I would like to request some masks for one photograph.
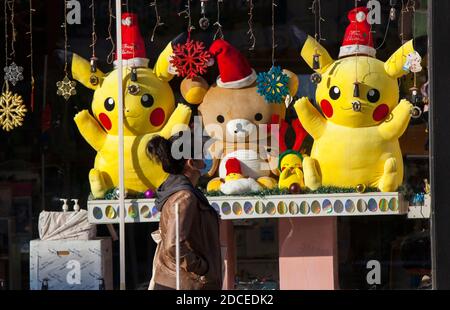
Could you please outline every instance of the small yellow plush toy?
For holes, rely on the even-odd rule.
[[[316,102],[321,108],[323,115],[313,106],[307,98],[302,98],[295,103],[294,107],[303,126],[314,139],[311,157],[305,157],[303,163],[306,187],[314,190],[321,186],[356,187],[360,185],[377,188],[385,192],[395,191],[402,184],[403,174],[403,161],[398,139],[403,134],[409,123],[412,105],[405,99],[398,104],[399,90],[397,79],[409,72],[407,60],[416,55],[415,48],[420,52],[420,40],[412,41],[407,42],[385,62],[376,59],[370,29],[366,20],[367,8],[356,8],[349,13],[350,25],[347,29],[339,60],[333,60],[325,49],[311,37],[296,29],[294,34],[301,40],[301,56],[321,77],[316,93]]]
[[[293,150],[288,150],[280,155],[280,160],[279,167],[280,173],[278,185],[280,189],[286,189],[291,190],[293,186],[299,189],[305,189],[304,176],[302,170],[302,162],[303,158],[301,154]]]
[[[149,159],[146,151],[148,141],[155,135],[160,135],[168,139],[177,126],[189,124],[191,113],[190,108],[180,104],[174,111],[175,102],[173,93],[168,81],[174,76],[168,72],[169,64],[169,57],[172,53],[172,47],[170,42],[160,55],[153,70],[147,67],[149,61],[145,57],[145,46],[137,25],[137,15],[129,13],[122,14],[122,29],[124,38],[123,47],[124,74],[123,78],[124,96],[124,108],[123,112],[124,120],[124,171],[125,187],[128,193],[135,193],[157,188],[167,177],[161,166]],[[117,77],[117,69],[105,75],[97,69],[93,74],[89,62],[74,53],[72,61],[72,76],[87,87],[95,90],[92,103],[92,116],[87,109],[77,113],[74,119],[80,132],[85,139],[97,152],[94,168],[90,170],[89,177],[92,195],[96,198],[102,198],[107,190],[118,186],[119,182],[118,173],[118,136]]]

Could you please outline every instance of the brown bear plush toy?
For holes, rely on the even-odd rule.
[[[214,40],[209,50],[216,60],[220,74],[215,83],[210,88],[205,80],[200,77],[182,80],[181,91],[183,96],[190,104],[200,104],[199,109],[206,132],[213,140],[209,147],[209,152],[213,162],[207,176],[218,176],[209,182],[207,188],[208,192],[221,190],[224,194],[234,194],[257,191],[266,188],[271,189],[277,186],[277,170],[279,147],[278,135],[275,124],[280,125],[284,120],[286,109],[284,102],[279,104],[268,103],[257,93],[256,74],[245,57],[234,47],[222,39]],[[292,97],[296,92],[298,87],[298,79],[294,73],[284,70],[284,73],[290,77],[289,88]],[[231,159],[233,164],[227,163]]]

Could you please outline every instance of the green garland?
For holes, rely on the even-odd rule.
[[[323,186],[315,190],[311,190],[307,189],[303,190],[300,194],[328,194],[351,193],[357,193],[357,190],[355,188],[351,188],[328,186]],[[247,196],[262,197],[274,195],[291,195],[287,189],[282,189],[276,188],[274,189],[263,189],[262,191],[254,192],[249,192],[233,195],[234,196]],[[117,188],[110,188],[106,193],[104,198],[94,198],[92,194],[90,194],[88,200],[117,200],[118,198],[117,193],[116,195]],[[207,192],[203,189],[201,189],[207,197],[227,196],[220,191]],[[145,199],[145,193],[135,193],[133,194],[127,194],[126,199]],[[368,187],[364,193],[380,192],[378,188]],[[404,195],[406,194],[406,187],[400,186],[397,191]]]

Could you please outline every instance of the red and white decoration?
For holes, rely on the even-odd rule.
[[[138,18],[137,14],[133,13],[122,13],[122,59],[123,59],[122,63],[124,67],[148,67],[149,60],[146,55],[145,43],[141,34],[138,23]],[[114,63],[115,69],[118,65],[117,57]]]
[[[257,76],[255,70],[252,69],[248,61],[238,50],[225,40],[221,39],[217,39],[212,44],[209,50],[210,54],[216,58],[220,74],[216,81],[218,86],[224,88],[243,88],[252,85],[256,80]]]
[[[239,160],[236,158],[229,158],[226,162],[225,167],[226,165],[227,176],[230,174],[235,174],[241,177],[241,178],[229,180],[222,184],[221,185],[220,189],[223,193],[227,195],[248,193],[261,191],[262,187],[252,178],[247,178],[243,177]]]
[[[377,56],[376,55],[376,49],[374,48],[373,39],[371,31],[371,27],[367,20],[367,16],[369,11],[367,7],[358,7],[351,10],[348,14],[348,18],[350,21],[350,25],[347,27],[343,41],[343,43],[340,49],[339,58],[356,55],[365,55],[373,57]]]

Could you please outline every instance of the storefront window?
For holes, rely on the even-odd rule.
[[[133,27],[122,32],[125,72],[131,76],[124,85],[125,105],[139,97],[140,110],[135,119],[145,118],[145,124],[136,123],[125,113],[125,137],[139,137],[125,144],[125,190],[128,195],[126,234],[126,289],[147,289],[152,273],[152,264],[156,246],[149,235],[158,228],[158,213],[153,207],[154,192],[166,176],[158,165],[141,163],[148,159],[139,141],[150,132],[161,132],[178,102],[191,109],[191,128],[195,116],[203,116],[203,125],[216,125],[224,129],[236,119],[248,121],[237,126],[244,131],[248,124],[279,125],[281,134],[276,137],[278,155],[289,150],[299,158],[303,175],[282,190],[277,176],[272,172],[254,175],[253,158],[243,160],[235,173],[254,179],[257,191],[225,194],[222,186],[230,172],[223,161],[210,176],[203,176],[200,185],[206,193],[209,186],[214,189],[207,196],[222,216],[222,247],[228,268],[225,274],[228,289],[427,289],[431,288],[429,129],[428,58],[424,36],[428,34],[428,1],[358,1],[364,16],[358,15],[353,1],[275,1],[272,24],[272,1],[154,1],[122,0],[122,27]],[[2,286],[11,289],[37,289],[31,285],[34,275],[30,273],[30,241],[42,237],[41,211],[61,211],[65,199],[71,212],[76,204],[89,211],[86,220],[96,225],[97,238],[112,238],[110,266],[113,272],[108,288],[119,289],[119,213],[116,205],[118,182],[117,94],[114,62],[116,55],[115,1],[33,1],[32,27],[30,28],[30,1],[7,0],[1,22],[6,29],[2,55],[7,67],[14,62],[23,68],[23,80],[8,83],[9,90],[22,96],[27,111],[22,124],[8,128],[0,107],[0,275]],[[203,77],[205,83],[191,84],[168,70],[170,50],[186,42],[189,21],[193,27],[189,38],[203,43],[212,59],[200,64],[204,71],[191,73]],[[258,85],[272,66],[280,66],[289,82],[281,88],[280,99]],[[220,54],[222,45],[214,51],[211,47],[221,37],[240,55],[230,59]],[[65,98],[59,93],[66,68],[68,78],[76,83],[74,91]],[[148,110],[159,98],[139,94],[148,89],[175,106]],[[386,140],[373,134],[370,128],[385,125]],[[411,113],[394,109],[399,101],[409,109],[403,98],[412,102]],[[205,86],[206,97],[197,98],[187,92]],[[316,275],[313,262],[324,261],[324,275]],[[206,172],[214,166],[214,155],[208,154]],[[290,269],[304,280],[296,282],[288,277]],[[315,120],[326,127],[318,129],[307,119],[310,115]],[[176,119],[188,125],[189,114]],[[400,55],[395,53],[402,47],[412,50]],[[185,72],[172,61],[171,69]],[[230,151],[226,160],[240,155]],[[297,104],[305,96],[311,103]],[[343,107],[333,105],[341,99]],[[46,287],[40,277],[39,288]],[[305,110],[304,119],[297,116]],[[240,85],[253,78],[248,85]]]

